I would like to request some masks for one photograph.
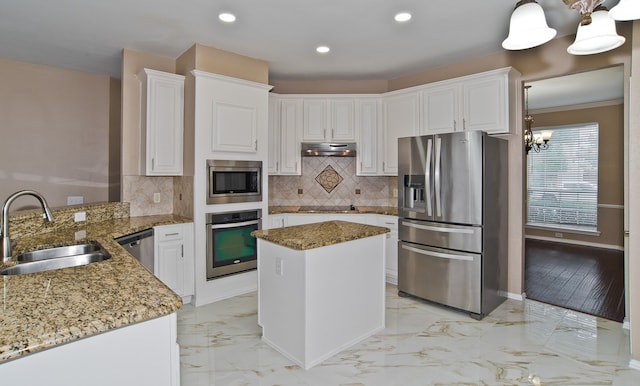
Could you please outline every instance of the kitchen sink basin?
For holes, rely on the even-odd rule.
[[[23,253],[17,257],[18,264],[0,270],[0,275],[20,275],[48,271],[58,269],[85,265],[109,259],[112,256],[107,252],[97,243],[89,243],[76,245],[52,248]]]
[[[22,253],[17,256],[17,262],[20,263],[44,260],[55,258],[65,257],[86,254],[101,251],[102,249],[101,245],[97,243],[89,243],[85,244],[81,244],[57,247],[38,250]]]

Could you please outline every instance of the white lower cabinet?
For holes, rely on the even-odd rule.
[[[398,217],[394,216],[378,215],[376,219],[377,223],[376,225],[388,228],[392,231],[386,234],[387,235],[386,244],[386,261],[385,265],[386,275],[386,280],[388,283],[397,284],[398,276],[398,251],[397,247],[398,241]]]
[[[397,250],[398,236],[398,217],[394,216],[377,214],[369,214],[323,213],[286,213],[269,215],[268,224],[268,228],[281,228],[287,226],[301,225],[319,222],[336,220],[352,222],[389,228],[391,232],[386,234],[386,251],[385,271],[386,281],[393,284],[397,284],[398,272],[398,254]]]
[[[188,223],[184,224],[179,224],[159,226],[154,228],[155,240],[154,274],[164,283],[178,295],[190,301],[190,297],[194,294],[194,264],[193,241],[193,223]]]
[[[264,227],[269,229],[274,228],[281,228],[286,226],[286,215],[284,214],[273,214],[268,216],[268,227]]]
[[[287,214],[285,222],[285,226],[290,226],[301,225],[320,222],[328,221],[331,219],[325,214],[307,213],[303,213],[297,214]]]
[[[102,386],[125,385],[148,386],[180,386],[179,348],[177,341],[177,319],[176,312],[168,315],[116,329],[43,350],[0,365],[0,374],[5,384],[20,385],[77,386]]]

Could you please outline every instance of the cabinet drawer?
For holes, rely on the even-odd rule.
[[[424,221],[416,220],[401,219],[399,226],[399,238],[402,240],[437,247],[468,251],[478,253],[483,252],[482,237],[482,227],[476,226],[469,226],[455,225]]]
[[[162,226],[156,227],[156,232],[155,237],[160,241],[164,241],[179,240],[183,238],[183,230],[181,225],[176,225],[174,226]]]
[[[482,256],[478,254],[458,252],[436,248],[430,248],[400,241],[398,245],[398,289],[403,292],[446,305],[479,314],[481,310],[481,273]]]

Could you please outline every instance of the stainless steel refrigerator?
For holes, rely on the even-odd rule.
[[[507,287],[507,177],[507,141],[479,132],[459,132],[455,133],[403,138],[398,139],[398,205],[399,227],[398,258],[398,287],[400,295],[410,295],[469,312],[472,317],[480,319],[492,311],[506,299]]]

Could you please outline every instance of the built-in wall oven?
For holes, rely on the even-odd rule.
[[[257,202],[262,201],[262,161],[222,160],[207,160],[207,204],[221,204],[243,202]]]
[[[206,214],[207,238],[207,251],[206,255],[207,265],[207,280],[255,269],[257,265],[257,240],[249,234],[255,230],[261,229],[261,209],[243,211],[215,213]]]

